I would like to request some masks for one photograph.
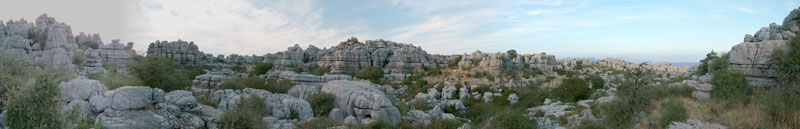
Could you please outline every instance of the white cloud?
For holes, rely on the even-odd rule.
[[[757,12],[748,8],[737,8],[737,10],[743,12],[753,14],[751,13],[755,13]]]
[[[137,44],[137,50],[146,50],[147,44],[156,40],[174,40],[181,39],[195,42],[203,52],[218,54],[253,54],[260,55],[270,52],[281,51],[294,44],[309,44],[328,43],[343,40],[345,36],[340,36],[344,32],[340,29],[323,27],[322,7],[309,0],[273,0],[267,1],[233,0],[220,1],[214,0],[141,0],[138,9],[134,14],[137,18],[132,23],[132,34],[128,38],[133,39]]]

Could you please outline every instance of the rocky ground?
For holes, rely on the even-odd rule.
[[[758,109],[758,105],[748,104],[744,106],[728,108],[712,96],[715,80],[711,67],[681,67],[667,63],[651,63],[641,64],[610,58],[597,61],[579,59],[557,60],[555,56],[544,53],[520,54],[513,50],[493,53],[476,52],[458,55],[443,55],[429,54],[419,46],[382,40],[359,41],[354,37],[335,46],[321,49],[315,46],[301,47],[297,45],[281,52],[258,55],[215,55],[198,51],[199,46],[190,41],[157,41],[150,43],[144,59],[168,59],[183,68],[201,69],[203,73],[182,88],[170,91],[150,86],[132,86],[110,87],[103,83],[108,79],[88,79],[89,75],[109,76],[113,74],[130,74],[137,71],[128,67],[137,56],[130,43],[123,44],[117,39],[105,45],[98,34],[85,34],[73,35],[69,26],[43,14],[32,23],[23,19],[0,24],[0,48],[5,56],[13,57],[29,64],[47,64],[51,67],[63,68],[72,77],[59,83],[62,111],[78,110],[80,115],[94,119],[106,129],[157,128],[228,128],[230,114],[250,104],[249,100],[257,100],[263,103],[261,108],[247,110],[267,113],[257,118],[261,126],[268,128],[357,128],[376,127],[413,128],[457,128],[461,129],[482,128],[673,128],[678,129],[693,128],[702,129],[758,127],[760,120],[739,119],[735,117],[749,117],[746,111]],[[784,48],[800,30],[796,10],[787,16],[782,25],[772,24],[759,30],[753,35],[746,35],[743,42],[732,47],[724,65],[732,69],[741,69],[751,87],[779,87],[775,79],[778,75],[770,55],[777,49]],[[630,99],[628,92],[630,85],[651,91],[642,96],[655,95],[634,112],[624,112],[630,126],[612,126],[607,123],[618,114],[612,113],[614,104],[641,101]],[[314,110],[321,106],[309,101],[313,96],[322,93],[332,94],[332,101],[322,115]],[[680,102],[677,107],[685,107],[683,119],[667,121],[663,119],[670,110],[663,108],[674,101]],[[228,88],[232,83],[249,78],[261,79],[260,84],[269,87],[252,87]],[[373,78],[364,74],[377,67],[380,76]],[[279,85],[288,85],[284,90],[272,90]],[[269,64],[265,71],[258,72],[262,64]],[[699,69],[708,69],[705,74],[697,74]],[[4,110],[1,117],[8,113]]]

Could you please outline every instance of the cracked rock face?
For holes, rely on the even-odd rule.
[[[778,76],[777,71],[777,66],[773,63],[776,61],[770,57],[776,49],[787,48],[789,40],[797,35],[797,32],[800,32],[800,27],[798,24],[797,13],[800,9],[794,9],[785,19],[783,25],[771,24],[767,27],[763,27],[753,35],[747,34],[745,37],[743,42],[732,47],[729,53],[730,55],[729,61],[732,68],[737,68],[743,70],[750,85],[757,86],[775,86],[775,78]]]
[[[383,90],[379,88],[375,85],[368,82],[360,81],[362,82],[352,81],[332,81],[323,85],[321,91],[324,92],[335,94],[336,97],[335,102],[335,107],[341,109],[343,114],[348,117],[352,116],[358,121],[362,121],[366,119],[379,119],[384,120],[392,124],[397,124],[401,119],[401,115],[398,108],[394,104],[390,98],[385,94]]]

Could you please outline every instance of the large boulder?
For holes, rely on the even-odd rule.
[[[225,111],[228,110],[235,110],[237,105],[244,99],[247,97],[258,97],[264,100],[267,105],[265,111],[271,112],[273,116],[279,119],[287,119],[291,118],[292,114],[296,114],[300,120],[310,120],[313,116],[313,111],[309,103],[302,99],[292,96],[284,94],[274,94],[265,90],[246,88],[241,90],[218,90],[212,93],[211,99],[212,103],[218,103],[218,108]]]
[[[360,121],[367,119],[379,119],[384,120],[392,124],[397,124],[401,117],[399,110],[385,93],[375,85],[369,82],[363,81],[332,81],[323,85],[321,91],[323,92],[335,94],[336,97],[335,102],[335,107],[341,109],[346,116],[353,116]]]
[[[165,101],[164,100],[164,91],[160,89],[154,89],[147,87],[142,87],[127,86],[116,89],[109,96],[109,102],[110,108],[118,110],[124,110],[141,109],[153,104]]]
[[[74,79],[67,82],[63,82],[58,85],[61,91],[64,96],[64,100],[68,102],[78,100],[88,100],[90,96],[101,95],[107,90],[106,86],[102,84],[97,80],[83,79]]]

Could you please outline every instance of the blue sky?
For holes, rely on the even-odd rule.
[[[330,47],[350,37],[357,37],[361,40],[382,39],[417,45],[433,54],[454,54],[471,53],[477,50],[485,52],[503,52],[512,48],[522,53],[537,53],[544,52],[558,57],[599,58],[611,57],[640,61],[697,62],[710,50],[724,51],[741,42],[745,34],[751,34],[773,22],[781,24],[784,18],[791,10],[800,7],[800,0],[669,0],[665,1],[623,0],[445,0],[230,0],[122,0],[118,1],[96,0],[76,0],[45,6],[39,5],[44,0],[28,0],[10,4],[0,5],[0,19],[33,19],[41,13],[47,13],[59,20],[71,25],[74,33],[84,32],[101,34],[107,43],[112,39],[135,42],[135,50],[145,51],[148,44],[156,40],[187,40],[196,42],[202,51],[215,54],[231,54],[260,55],[282,51],[295,44],[306,46]]]

